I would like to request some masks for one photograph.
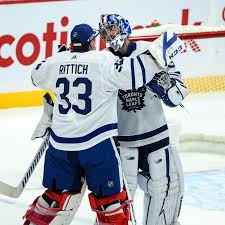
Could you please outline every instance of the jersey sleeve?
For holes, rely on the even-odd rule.
[[[120,59],[114,60],[113,66],[112,64],[107,78],[108,79],[107,88],[111,90],[114,89],[121,89],[126,90],[131,89],[135,89],[140,87],[151,81],[155,74],[161,70],[155,63],[153,59],[148,55],[139,55],[141,56],[133,57],[125,57]]]

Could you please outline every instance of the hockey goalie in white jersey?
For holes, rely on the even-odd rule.
[[[161,97],[167,95],[173,85],[172,80],[168,80],[168,88],[164,88],[156,82],[165,76],[165,75],[152,57],[148,55],[142,55],[135,57],[120,59],[105,51],[101,52],[95,50],[94,38],[96,34],[88,24],[81,24],[74,27],[71,33],[71,50],[58,53],[37,65],[32,72],[32,80],[35,85],[43,89],[51,89],[55,96],[55,102],[52,114],[50,109],[46,110],[46,114],[35,131],[33,138],[43,136],[46,127],[51,126],[50,143],[45,158],[43,185],[47,189],[42,196],[37,197],[25,215],[24,225],[69,225],[79,205],[83,191],[81,178],[85,176],[88,188],[92,192],[89,197],[91,207],[97,214],[99,224],[105,224],[128,225],[131,220],[127,190],[124,186],[121,174],[120,161],[112,137],[118,135],[117,128],[117,97],[119,89],[135,89],[147,84],[157,93],[161,90]],[[163,177],[161,182],[166,183],[166,193],[170,196],[170,189],[177,186],[176,173],[170,175],[171,181],[168,185]]]
[[[180,104],[183,99],[187,96],[188,92],[182,81],[180,72],[176,70],[174,63],[165,56],[166,49],[171,47],[171,43],[180,45],[179,40],[176,44],[177,37],[173,34],[169,37],[167,31],[149,47],[150,42],[140,41],[133,43],[127,40],[131,33],[129,22],[119,15],[115,14],[107,14],[102,16],[99,25],[99,29],[101,37],[109,46],[106,50],[121,58],[123,57],[138,56],[151,53],[158,62],[164,69],[155,80],[156,88],[146,85],[134,90],[120,90],[118,96],[118,131],[119,135],[117,139],[120,145],[120,154],[123,168],[128,184],[128,185],[133,198],[138,184],[144,192],[144,206],[143,225],[179,225],[178,218],[181,206],[183,194],[183,169],[178,155],[175,146],[171,145],[167,123],[160,99],[169,107],[174,107]],[[182,49],[182,46],[176,46],[176,53]],[[170,50],[172,55],[175,55],[173,46]],[[142,70],[146,72],[141,62],[139,62]],[[167,92],[162,91],[166,88]]]

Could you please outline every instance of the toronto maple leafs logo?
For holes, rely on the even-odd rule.
[[[131,111],[136,112],[137,110],[141,110],[145,105],[144,103],[144,99],[146,91],[146,87],[144,86],[142,87],[141,87],[136,90],[129,90],[123,91],[125,90],[119,90],[118,96],[122,103],[122,110],[129,112]]]

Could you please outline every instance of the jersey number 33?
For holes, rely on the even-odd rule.
[[[63,86],[63,92],[64,93],[60,94],[60,98],[66,102],[67,104],[64,106],[60,104],[58,106],[59,112],[62,114],[67,114],[70,109],[74,110],[76,113],[84,115],[88,114],[91,110],[92,103],[90,98],[92,91],[92,85],[91,81],[87,78],[79,78],[79,77],[74,80],[72,84],[72,87],[70,85],[70,81],[66,78],[65,77],[63,78],[59,78],[56,83],[56,87]],[[68,95],[70,91],[70,87],[72,88],[75,88],[79,86],[79,85],[83,85],[84,87],[84,92],[78,94],[78,100],[83,101],[84,103],[84,108],[80,108],[78,105],[74,105],[72,104],[67,96]]]

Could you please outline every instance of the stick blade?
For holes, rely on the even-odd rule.
[[[22,192],[20,186],[16,187],[11,186],[5,183],[0,181],[0,194],[13,198],[18,198]]]

